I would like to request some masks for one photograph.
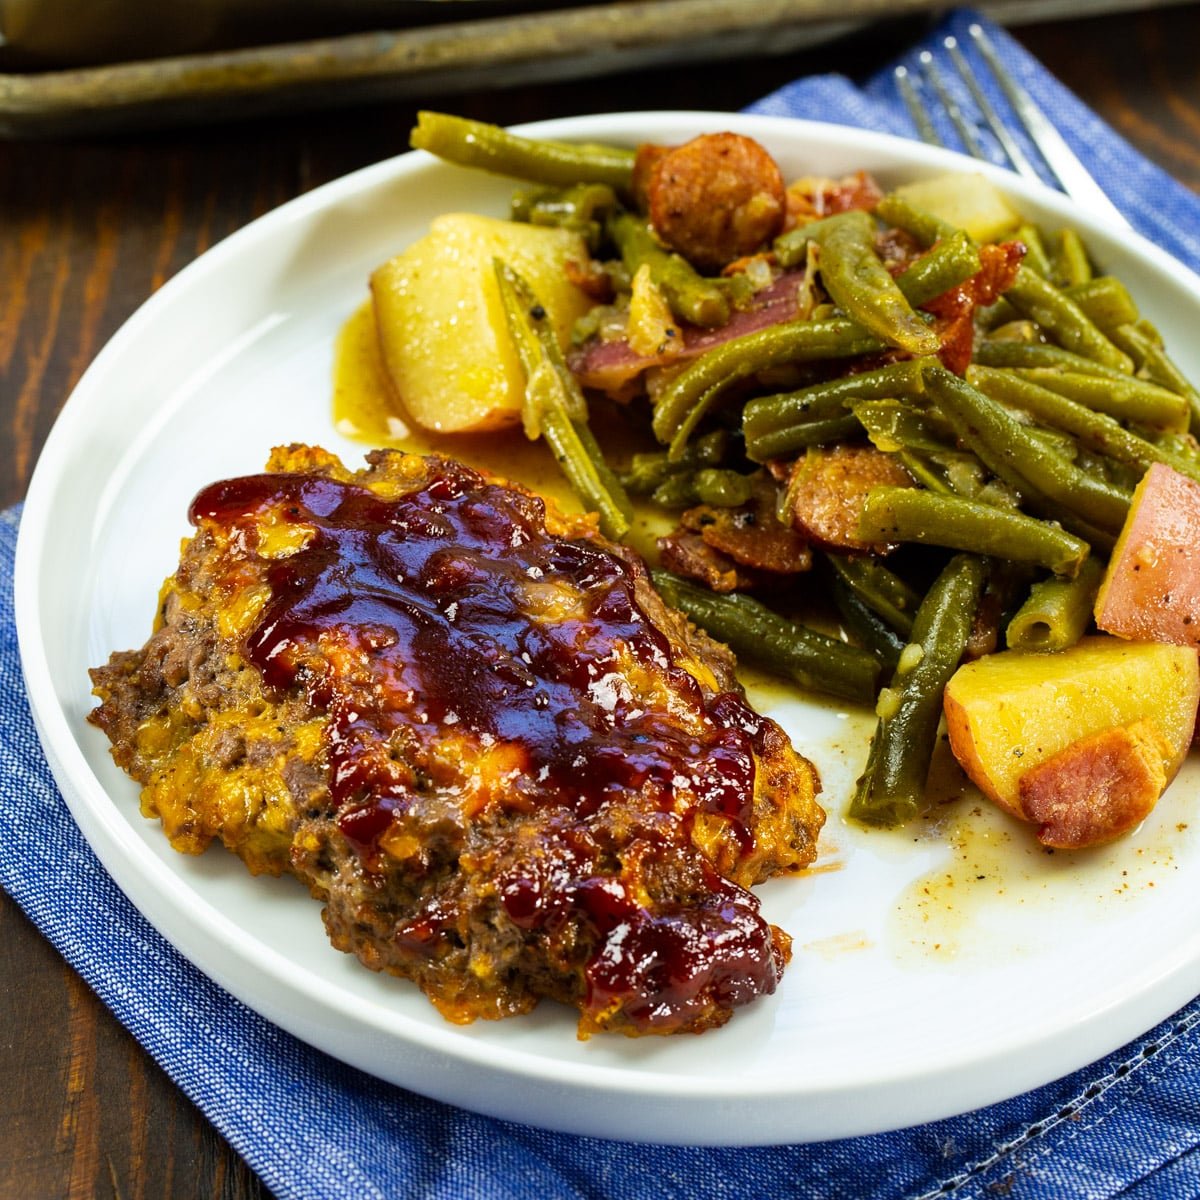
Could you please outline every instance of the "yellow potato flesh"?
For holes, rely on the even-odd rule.
[[[946,688],[944,703],[948,731],[955,756],[981,792],[1015,815],[1022,816],[1019,782],[1022,775],[1080,739],[1116,726],[1127,726],[1142,720],[1154,723],[1166,746],[1164,769],[1168,780],[1174,776],[1189,749],[1200,695],[1200,669],[1194,649],[1099,636],[1086,638],[1067,650],[1049,654],[1005,652],[985,657],[960,667]]]
[[[986,242],[998,240],[1018,227],[1021,217],[995,185],[981,175],[957,173],[916,182],[897,188],[897,194],[917,208],[926,211],[963,230],[976,241]]]
[[[435,219],[428,234],[375,271],[370,281],[381,350],[387,372],[407,416],[424,428],[443,433],[492,430],[518,425],[525,381],[508,330],[494,274],[493,259],[502,258],[526,280],[548,313],[562,345],[566,345],[572,324],[593,302],[567,277],[567,262],[586,263],[588,256],[582,237],[566,230],[533,226],[468,214],[446,214]]]

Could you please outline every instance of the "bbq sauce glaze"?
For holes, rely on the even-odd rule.
[[[413,489],[394,496],[318,474],[263,474],[216,483],[196,496],[190,514],[195,525],[225,528],[253,559],[264,526],[297,528],[287,553],[263,560],[271,597],[245,640],[245,652],[271,688],[303,687],[313,705],[325,712],[332,810],[367,871],[376,869],[389,830],[423,789],[470,792],[470,772],[482,756],[496,785],[467,803],[500,803],[548,816],[546,844],[495,882],[503,908],[516,927],[535,935],[576,921],[594,930],[595,950],[587,964],[584,1016],[619,1010],[640,1031],[683,1029],[774,989],[786,953],[749,892],[720,875],[691,842],[697,813],[718,814],[744,855],[752,849],[751,805],[765,722],[736,693],[706,694],[637,601],[634,567],[596,542],[549,534],[541,499],[489,481],[459,463],[430,457]],[[635,794],[666,817],[639,831],[639,854],[681,861],[705,880],[704,894],[676,905],[639,902],[587,833],[587,819]],[[434,900],[396,929],[396,943],[414,954],[435,953],[440,936],[462,922],[452,906]],[[457,778],[436,750],[449,736],[467,748]],[[641,686],[629,686],[630,669],[641,675]]]

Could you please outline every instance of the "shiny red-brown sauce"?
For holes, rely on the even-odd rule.
[[[637,602],[634,568],[598,543],[549,534],[541,499],[489,481],[460,464],[431,458],[423,483],[393,499],[360,485],[309,474],[263,474],[220,482],[203,490],[191,505],[193,523],[232,529],[252,557],[263,516],[305,528],[299,550],[263,562],[271,597],[246,640],[246,653],[273,689],[300,685],[329,718],[326,731],[332,803],[340,829],[370,867],[381,837],[427,781],[380,749],[400,738],[405,746],[430,749],[449,731],[484,748],[503,742],[522,768],[498,795],[498,803],[559,811],[552,854],[534,856],[498,883],[503,906],[515,925],[535,930],[584,915],[600,937],[587,973],[593,1008],[620,997],[648,1024],[677,1021],[703,989],[734,1005],[773,988],[780,964],[756,899],[703,862],[709,895],[677,912],[647,912],[612,873],[596,870],[600,852],[587,835],[586,817],[634,792],[650,798],[660,812],[682,814],[658,845],[648,841],[644,854],[692,854],[690,824],[696,811],[718,812],[733,824],[744,851],[751,849],[755,756],[765,723],[737,694],[706,695]],[[629,661],[669,684],[674,712],[651,706],[624,679]],[[455,914],[429,910],[398,933],[417,947],[434,940]],[[534,594],[564,601],[551,618],[534,615]]]

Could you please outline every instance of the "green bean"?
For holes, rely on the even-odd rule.
[[[661,507],[672,509],[684,509],[703,504],[715,507],[738,507],[745,504],[752,498],[753,488],[748,478],[738,472],[726,469],[707,468],[698,471],[671,474],[652,493],[652,501]]]
[[[1153,344],[1161,348],[1165,346],[1165,342],[1160,330],[1146,318],[1140,317],[1132,323],[1134,330],[1141,334]]]
[[[829,554],[827,559],[838,581],[857,597],[867,608],[883,620],[887,626],[906,639],[911,632],[914,618],[922,597],[902,579],[876,558],[867,556],[857,557]]]
[[[863,401],[852,405],[852,411],[877,449],[896,456],[902,466],[920,485],[940,494],[958,495],[1011,508],[1019,508],[1019,498],[1006,490],[1003,496],[995,496],[997,481],[985,485],[985,471],[973,454],[956,451],[953,447],[956,435],[933,409],[919,410],[899,401]]]
[[[777,237],[773,243],[772,250],[779,265],[787,269],[803,265],[807,262],[809,245],[814,244],[819,245],[822,238],[838,225],[843,219],[845,214],[839,213],[830,216],[805,223]]]
[[[1016,318],[1006,323],[987,330],[986,341],[995,344],[1014,345],[1020,347],[1041,345],[1041,333],[1035,322],[1026,318]]]
[[[731,440],[728,430],[716,429],[692,442],[680,460],[672,463],[666,451],[643,452],[632,454],[628,471],[620,475],[621,482],[628,492],[635,495],[649,495],[672,475],[693,472],[706,467],[716,467],[725,460]]]
[[[1066,293],[1091,321],[1107,335],[1117,326],[1138,321],[1138,309],[1128,291],[1120,280],[1112,276],[1100,276],[1068,287]]]
[[[1116,343],[1133,358],[1139,376],[1177,393],[1187,400],[1189,412],[1189,429],[1195,435],[1200,436],[1200,393],[1164,350],[1160,339],[1156,339],[1136,324],[1121,325],[1113,329],[1111,335]]]
[[[943,452],[931,456],[942,470],[951,492],[959,497],[1000,508],[1015,511],[1021,507],[1022,496],[1006,482],[990,475],[976,456],[968,452]]]
[[[938,576],[918,610],[910,642],[901,655],[892,684],[881,692],[877,705],[878,720],[865,771],[858,783],[848,812],[851,818],[873,825],[896,826],[916,816],[924,802],[926,782],[936,742],[944,691],[964,653],[985,583],[986,565],[979,557],[957,554]]]
[[[1021,409],[1037,420],[1066,431],[1091,450],[1144,471],[1155,462],[1163,462],[1200,481],[1200,465],[1186,456],[1175,453],[1133,433],[1111,417],[1034,383],[1013,372],[972,365],[967,371],[966,380],[993,399]]]
[[[1002,296],[995,303],[976,310],[975,319],[975,324],[978,329],[990,334],[1003,327],[1012,325],[1019,321],[1028,320],[1017,309]]]
[[[660,443],[672,445],[672,454],[683,453],[672,443],[694,408],[702,402],[707,408],[730,386],[761,371],[781,364],[825,359],[853,357],[882,348],[880,342],[855,322],[840,318],[820,322],[802,321],[783,323],[730,340],[693,359],[664,389],[656,404],[652,420],[653,431]]]
[[[1195,477],[1195,472],[1200,471],[1200,444],[1191,433],[1170,433],[1152,432],[1145,437],[1156,449],[1168,456],[1168,465],[1190,477]]]
[[[894,453],[904,449],[925,453],[950,449],[954,438],[953,431],[947,432],[932,410],[920,410],[900,400],[882,399],[851,402],[851,410],[875,446],[886,453]]]
[[[869,652],[787,620],[745,594],[718,595],[667,572],[654,570],[651,578],[666,601],[715,638],[728,644],[738,655],[784,677],[790,678],[805,688],[868,704],[875,694],[881,670],[881,663]]]
[[[825,289],[844,313],[885,342],[915,355],[932,355],[940,349],[940,338],[913,310],[875,250],[875,223],[867,213],[856,210],[841,215],[820,239],[820,274]]]
[[[710,327],[722,325],[728,320],[730,310],[728,298],[718,281],[703,277],[680,255],[666,250],[655,238],[645,219],[623,210],[617,210],[611,215],[607,225],[609,235],[616,245],[625,267],[631,278],[642,264],[648,265],[652,281],[661,291],[673,313],[678,319],[695,325]]]
[[[853,380],[874,372],[864,372],[858,376],[844,376],[787,392],[776,393],[751,399],[743,408],[743,434],[749,439],[787,428],[793,424],[826,419],[847,414],[846,401],[854,396]]]
[[[973,453],[947,449],[918,451],[903,449],[895,453],[901,463],[920,484],[937,493],[954,496],[1008,510],[1015,511],[1021,508],[1022,496],[1006,482],[989,474]]]
[[[1015,371],[1020,377],[1119,419],[1172,431],[1180,431],[1188,428],[1189,408],[1187,400],[1177,393],[1133,376],[1126,376],[1123,380],[1049,368],[1020,368]]]
[[[604,230],[603,215],[614,208],[617,202],[615,193],[609,185],[588,183],[566,188],[514,193],[511,203],[511,216],[514,221],[540,226],[564,228],[578,233],[583,236],[593,254],[599,251]]]
[[[1059,429],[1035,423],[1027,423],[1018,416],[1018,421],[1022,426],[1026,434],[1051,453],[1069,463],[1076,463],[1082,459],[1081,448],[1074,438]]]
[[[1074,579],[1052,577],[1034,584],[1028,598],[1009,622],[1006,632],[1006,642],[1009,648],[1022,651],[1061,651],[1078,642],[1090,624],[1095,601],[1104,572],[1104,564],[1099,559],[1088,558]]]
[[[964,231],[957,231],[936,244],[904,270],[896,279],[897,285],[912,307],[918,308],[964,282],[976,274],[981,266],[978,250]]]
[[[890,671],[894,671],[907,642],[873,611],[840,579],[835,577],[832,582],[832,595],[842,621],[851,634]]]
[[[927,457],[906,448],[895,452],[896,459],[918,485],[936,494],[952,496],[957,494],[950,482],[943,468]]]
[[[1191,383],[1173,363],[1167,374],[1170,380],[1157,378],[1156,363],[1152,351],[1162,352],[1165,346],[1159,330],[1144,318],[1136,321],[1115,326],[1110,332],[1114,342],[1127,352],[1134,361],[1136,374],[1185,394],[1176,384],[1191,388]]]
[[[601,529],[608,537],[619,540],[629,532],[632,508],[618,479],[608,466],[586,422],[586,406],[562,358],[554,332],[549,326],[546,311],[523,279],[505,263],[495,259],[494,266],[507,324],[527,381],[522,415],[529,436],[543,436],[582,504],[599,515]]]
[[[980,270],[979,252],[965,232],[947,228],[947,234],[897,276],[895,282],[911,307],[916,308],[964,282]],[[796,266],[806,260],[807,248],[810,242],[820,243],[842,221],[844,213],[795,228],[776,239],[773,252],[782,267]]]
[[[956,227],[931,213],[921,209],[894,193],[889,193],[877,203],[875,213],[885,224],[899,229],[910,234],[924,247],[929,247],[941,240],[950,238],[958,231]]]
[[[510,199],[511,218],[517,222],[558,224],[564,221],[580,223],[595,221],[603,214],[617,205],[616,193],[609,185],[594,183],[582,183],[563,188],[545,188],[530,192],[517,190]]]
[[[656,506],[670,510],[682,510],[692,508],[700,502],[695,486],[693,473],[680,473],[667,476],[653,491],[650,498]]]
[[[1103,376],[1115,380],[1125,380],[1129,378],[1127,374],[1072,353],[1058,346],[1043,343],[1001,339],[990,336],[977,343],[972,358],[973,362],[983,366],[1001,368],[1049,368]]]
[[[924,393],[923,360],[910,360],[850,376],[845,376],[791,392],[765,396],[749,401],[743,410],[743,429],[748,455],[752,460],[761,462],[782,456],[811,443],[810,427],[814,422],[841,421],[847,416],[846,402],[851,399],[902,396],[918,396]],[[848,436],[856,429],[852,419],[843,436]]]
[[[1040,229],[1029,223],[1022,223],[1013,235],[1015,240],[1022,243],[1027,250],[1022,263],[1043,278],[1050,279],[1052,272],[1051,262]]]
[[[1101,530],[1114,533],[1122,527],[1129,507],[1129,495],[1111,485],[1084,472],[1055,452],[1035,433],[975,387],[937,366],[926,372],[926,387],[944,414],[951,420],[961,440],[972,448],[988,468],[1019,491],[1029,492],[1044,505],[1058,506]]]
[[[701,396],[686,414],[668,443],[668,458],[677,461],[685,453],[689,439],[705,418],[717,405],[724,393],[724,385],[714,384]]]
[[[1053,257],[1052,277],[1058,286],[1067,288],[1080,287],[1091,282],[1094,276],[1091,263],[1083,242],[1077,232],[1072,229],[1067,228],[1059,231],[1056,236]]]
[[[852,413],[846,413],[840,417],[817,418],[789,426],[785,429],[761,435],[753,444],[747,441],[747,456],[754,462],[766,463],[777,459],[789,457],[811,446],[823,446],[852,439],[861,434],[861,425]]]
[[[437,112],[421,111],[409,141],[413,148],[427,151],[447,161],[545,185],[561,187],[582,183],[602,183],[627,193],[631,186],[635,152],[626,148],[568,143],[521,137],[494,125]]]
[[[880,368],[815,384],[795,391],[756,398],[746,404],[743,416],[743,425],[747,438],[785,427],[795,421],[834,415],[843,409],[848,400],[906,397],[914,398],[924,395],[924,369],[933,360],[917,359],[899,362]]]
[[[828,217],[791,231],[775,241],[775,252],[782,265],[794,265],[800,261],[800,250],[813,241],[822,248],[821,274],[827,290],[842,310],[886,341],[916,353],[934,354],[938,347],[927,324],[912,310],[973,276],[980,268],[978,252],[965,233],[955,230],[893,280],[874,251],[875,222],[864,212],[852,211]],[[926,346],[925,350],[913,350],[913,342]]]
[[[633,506],[616,473],[610,465],[586,418],[572,423],[575,438],[583,449],[590,467],[580,466],[596,503],[591,502],[583,492],[576,492],[589,508],[594,507],[600,516],[602,532],[615,541],[623,538],[628,531],[633,517]],[[555,449],[552,439],[546,434],[546,439],[561,466],[563,458]],[[560,376],[571,376],[565,365],[560,371]],[[569,449],[569,443],[564,443],[564,449]]]
[[[1025,315],[1035,320],[1049,336],[1066,349],[1127,374],[1132,373],[1132,361],[1112,343],[1086,315],[1076,302],[1031,270],[1023,266],[1018,269],[1016,280],[1003,297]]]
[[[916,488],[878,487],[869,491],[859,520],[858,533],[863,540],[871,543],[910,542],[942,546],[951,549],[973,551],[996,557],[1043,566],[1057,574],[1074,576],[1089,553],[1088,543],[1052,523],[966,499],[936,495]]]
[[[749,502],[753,493],[753,486],[747,476],[729,469],[706,468],[697,471],[693,477],[693,485],[700,503],[716,507],[738,507]]]

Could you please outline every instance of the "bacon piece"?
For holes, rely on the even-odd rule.
[[[728,322],[719,328],[709,329],[687,325],[682,326],[683,349],[668,355],[639,356],[624,338],[611,341],[592,340],[569,355],[569,365],[583,387],[601,391],[619,397],[626,396],[628,385],[649,368],[686,361],[728,341],[776,324],[798,319],[800,312],[799,292],[804,278],[804,271],[788,271],[754,296],[749,307],[733,312]]]
[[[764,473],[756,479],[755,493],[749,503],[735,508],[701,505],[684,512],[681,518],[682,527],[700,535],[707,545],[724,554],[740,565],[775,574],[793,574],[807,571],[811,566],[811,551],[799,532],[782,524],[776,514],[778,489]]]
[[[936,317],[935,327],[941,338],[939,357],[947,369],[961,375],[970,364],[973,351],[974,335],[974,316],[977,308],[993,304],[1012,283],[1025,253],[1025,248],[1019,241],[979,246],[981,269],[968,280],[921,306]]]
[[[613,298],[613,279],[595,260],[589,259],[582,263],[573,258],[568,258],[565,262],[565,273],[568,280],[583,291],[593,300],[598,303],[609,303]]]
[[[721,594],[752,588],[756,582],[755,577],[742,569],[727,555],[711,546],[698,534],[678,528],[674,533],[658,538],[661,565],[678,575],[701,582],[711,590]]]
[[[873,211],[884,193],[872,176],[864,170],[838,179],[819,177],[807,177],[795,181],[788,186],[786,196],[787,211],[785,223],[786,229],[834,214],[854,210]]]

